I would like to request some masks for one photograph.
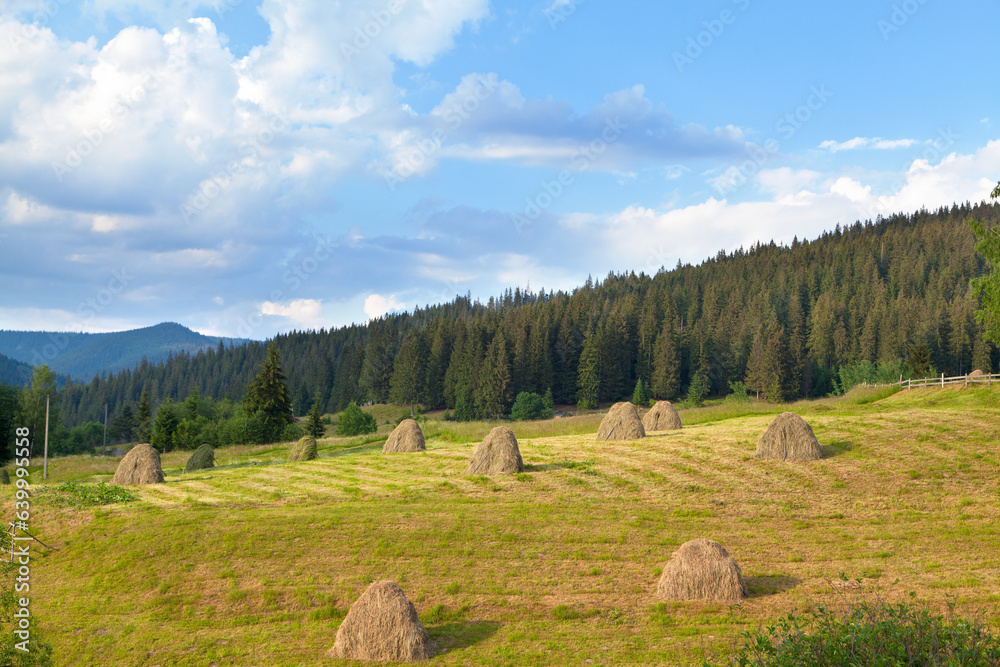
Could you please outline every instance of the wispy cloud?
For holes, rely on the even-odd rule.
[[[818,147],[822,149],[827,149],[832,153],[836,153],[842,151],[862,149],[889,150],[907,148],[917,143],[917,140],[907,138],[894,140],[879,138],[855,137],[856,138],[841,142],[830,140],[823,141]]]

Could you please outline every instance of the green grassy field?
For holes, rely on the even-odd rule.
[[[61,507],[54,492],[35,487],[31,522],[40,538],[60,551],[35,550],[31,605],[60,665],[309,665],[350,663],[325,658],[348,607],[372,580],[394,579],[414,603],[440,653],[432,662],[444,665],[693,665],[731,653],[740,633],[785,614],[838,603],[844,593],[840,572],[880,589],[889,599],[915,599],[940,610],[953,601],[957,610],[1000,626],[1000,471],[998,390],[948,388],[895,393],[875,390],[789,406],[723,404],[682,413],[686,428],[626,443],[595,442],[599,414],[514,425],[528,472],[508,479],[461,476],[476,440],[492,425],[428,421],[426,454],[381,456],[381,439],[321,439],[319,461],[285,465],[286,447],[240,447],[217,451],[218,469],[182,474],[187,452],[163,456],[168,483],[139,489],[137,502],[87,509]],[[659,602],[653,597],[660,569],[678,545],[696,537],[709,537],[724,544],[741,565],[752,595],[741,605]],[[811,422],[827,458],[804,465],[752,459],[756,439],[776,412],[793,409]],[[98,458],[72,457],[50,462],[50,487],[63,480],[106,481],[115,466]],[[14,509],[7,490],[6,517]]]

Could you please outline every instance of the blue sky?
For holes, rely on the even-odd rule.
[[[734,0],[695,3],[574,0],[499,3],[479,0],[240,1],[6,0],[0,17],[0,328],[87,331],[121,330],[173,320],[205,333],[262,338],[282,331],[338,326],[468,293],[484,300],[510,286],[567,290],[613,271],[653,272],[761,241],[812,238],[827,229],[880,215],[985,199],[1000,176],[1000,94],[996,81],[1000,8],[995,2],[944,3],[939,1],[786,3]]]

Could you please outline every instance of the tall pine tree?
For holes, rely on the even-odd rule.
[[[273,341],[267,348],[267,358],[260,371],[249,385],[243,403],[244,412],[248,415],[262,413],[266,437],[274,441],[279,437],[283,428],[294,421],[291,397],[286,382],[286,377],[280,362],[280,353]]]

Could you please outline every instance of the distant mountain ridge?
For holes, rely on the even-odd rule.
[[[23,386],[29,383],[32,373],[32,368],[27,364],[10,358],[0,354],[0,384],[8,384],[14,386]]]
[[[98,374],[111,373],[133,368],[144,358],[155,364],[181,352],[195,354],[199,351],[217,348],[221,341],[225,347],[244,344],[246,340],[203,335],[174,322],[165,322],[154,326],[121,332],[97,333],[55,332],[37,331],[33,332],[0,330],[0,354],[29,366],[46,364],[55,372],[88,381]],[[0,361],[0,373],[6,368]]]

